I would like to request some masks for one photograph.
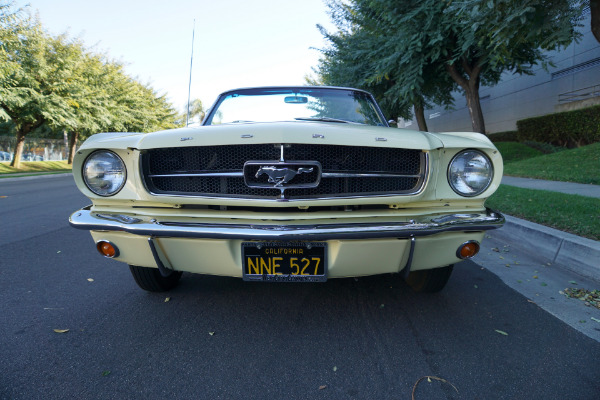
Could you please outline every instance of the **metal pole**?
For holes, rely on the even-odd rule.
[[[189,78],[188,95],[187,109],[186,120],[186,127],[189,125],[190,109],[191,84],[192,75],[193,55],[194,46],[195,26],[195,18],[194,21],[193,27],[192,42],[191,57],[190,64],[190,74]]]

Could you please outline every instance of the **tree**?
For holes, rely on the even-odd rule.
[[[19,26],[12,30],[18,33],[17,39],[8,40],[2,44],[4,54],[9,64],[7,73],[0,78],[0,107],[2,111],[0,118],[10,118],[15,125],[17,139],[14,157],[10,165],[19,168],[25,136],[45,123],[56,126],[73,124],[71,111],[71,106],[63,95],[69,84],[67,77],[72,69],[71,63],[74,55],[73,48],[64,45],[63,38],[54,39],[45,33],[37,19],[29,18],[19,22]],[[67,54],[63,51],[68,48]]]
[[[199,99],[195,99],[190,102],[189,109],[189,119],[188,124],[193,123],[196,118],[198,123],[201,123],[205,116],[205,110],[203,106],[202,101]]]
[[[370,75],[373,80],[379,77],[394,77],[397,87],[394,94],[411,97],[413,102],[420,93],[438,104],[447,100],[454,86],[444,79],[450,78],[464,93],[471,118],[473,131],[485,133],[485,126],[479,98],[479,89],[482,84],[493,85],[499,81],[503,72],[532,73],[533,67],[539,63],[546,67],[549,61],[542,51],[566,46],[579,36],[575,29],[581,16],[582,4],[575,0],[476,0],[454,1],[424,0],[417,2],[398,0],[348,0],[353,27],[351,34],[341,38],[345,41],[351,40],[356,33],[376,38],[379,45],[377,52],[370,52],[368,61],[378,67],[377,73]],[[330,3],[339,11],[341,3],[334,0]],[[437,83],[435,77],[447,76]]]
[[[17,141],[12,166],[19,168],[25,137],[42,126],[61,132],[69,132],[70,151],[69,159],[71,163],[78,139],[103,131],[135,131],[144,132],[175,127],[176,113],[164,95],[159,95],[148,85],[143,84],[125,74],[121,64],[109,60],[104,56],[88,52],[79,40],[71,39],[66,35],[52,36],[46,33],[36,18],[18,18],[18,11],[11,11],[10,5],[1,3],[0,11],[0,120],[10,120],[15,126]]]
[[[63,127],[69,132],[69,162],[71,164],[77,143],[80,139],[84,139],[95,133],[106,131],[131,131],[148,132],[163,129],[169,129],[175,126],[176,113],[164,95],[157,95],[150,86],[142,84],[128,76],[123,70],[122,64],[107,59],[103,56],[91,53],[84,53],[78,62],[72,78],[71,92],[68,94],[70,103],[76,107],[72,110],[75,122],[72,126]]]
[[[328,33],[320,26],[321,33],[331,42],[330,48],[322,50],[324,55],[316,71],[322,81],[332,85],[352,86],[366,89],[374,94],[386,114],[395,120],[399,117],[410,118],[412,107],[420,130],[428,130],[423,110],[435,103],[448,108],[454,103],[450,94],[456,85],[438,65],[427,63],[415,66],[410,58],[405,57],[401,48],[402,42],[393,43],[395,49],[390,49],[390,35],[380,34],[386,21],[379,16],[377,8],[370,2],[353,2],[331,1],[329,5],[331,18],[339,31],[335,33]],[[410,3],[398,5],[405,12],[410,11]],[[406,74],[407,69],[418,67],[413,74]]]

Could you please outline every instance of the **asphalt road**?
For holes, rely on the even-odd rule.
[[[98,256],[88,233],[70,228],[66,219],[71,212],[88,203],[67,176],[0,182],[0,399],[382,399],[410,399],[414,384],[425,375],[444,379],[421,380],[415,391],[415,399],[591,399],[600,397],[600,343],[577,331],[504,283],[497,275],[471,261],[458,264],[446,289],[437,295],[415,294],[395,277],[386,276],[328,281],[323,284],[271,284],[245,283],[237,279],[184,274],[180,287],[168,294],[151,294],[138,289],[125,265]],[[58,334],[54,329],[69,330]]]

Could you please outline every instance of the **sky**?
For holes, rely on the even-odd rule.
[[[195,27],[191,92],[191,99],[200,98],[205,108],[209,107],[221,92],[239,87],[305,84],[305,76],[312,73],[312,67],[317,66],[320,53],[313,48],[325,48],[327,43],[315,25],[320,24],[328,30],[334,30],[324,0],[160,0],[103,0],[99,1],[79,0],[19,0],[15,3],[20,7],[28,4],[31,11],[38,14],[43,26],[53,35],[68,32],[69,36],[79,38],[95,52],[106,53],[112,58],[123,62],[127,73],[144,83],[148,83],[160,94],[166,94],[177,110],[184,111],[187,102],[192,44],[192,33]]]

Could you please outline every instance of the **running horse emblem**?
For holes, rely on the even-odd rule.
[[[278,168],[274,166],[261,166],[257,172],[255,176],[257,178],[263,174],[267,174],[269,183],[275,183],[274,187],[282,187],[286,183],[290,181],[297,175],[303,173],[310,173],[313,171],[313,167],[308,168],[304,167],[300,167],[296,170],[289,168]]]

